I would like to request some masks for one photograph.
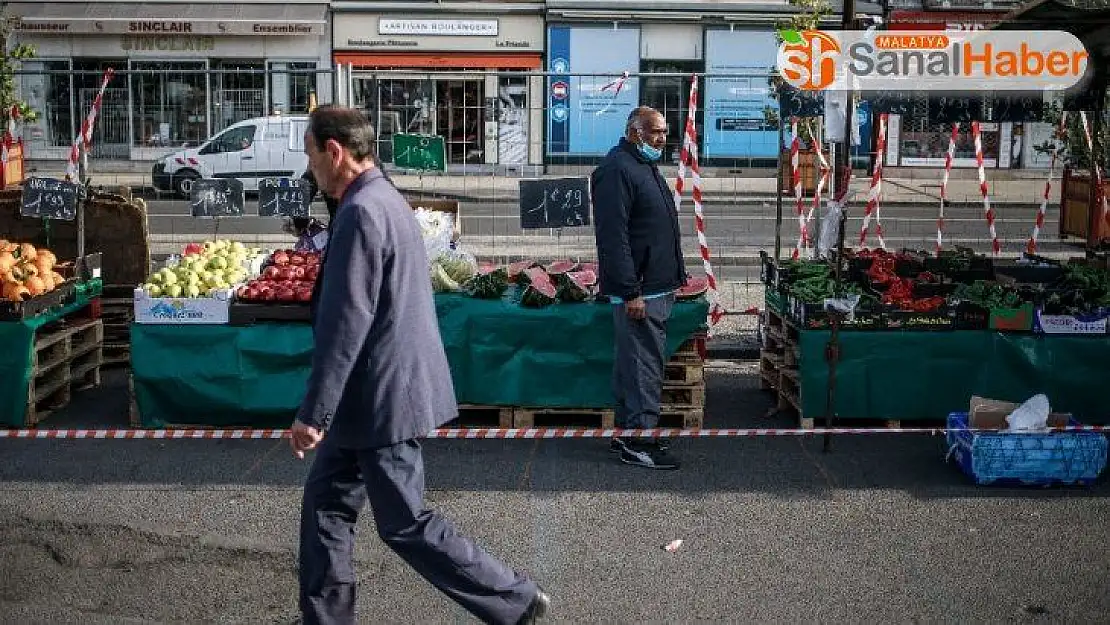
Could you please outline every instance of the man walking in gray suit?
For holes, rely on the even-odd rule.
[[[419,439],[457,415],[453,385],[439,331],[423,240],[410,206],[374,165],[374,129],[359,110],[323,105],[311,113],[304,143],[313,175],[323,193],[339,200],[319,278],[318,298],[313,302],[314,351],[306,395],[292,425],[291,444],[297,458],[312,448],[318,450],[304,488],[299,556],[300,608],[306,623],[355,624],[354,525],[368,501],[381,539],[424,578],[484,622],[500,624],[531,623],[548,611],[550,600],[535,582],[508,567],[459,534],[447,520],[424,506],[424,470]]]
[[[644,106],[634,109],[627,120],[626,133],[593,172],[591,182],[601,292],[614,303],[614,353],[613,388],[616,401],[616,427],[634,429],[656,428],[660,417],[667,323],[675,300],[674,291],[685,283],[686,275],[681,247],[681,234],[672,192],[656,166],[665,146],[668,128],[664,117],[654,109]],[[668,451],[668,441],[638,437],[630,440],[613,439],[611,446],[624,463],[654,469],[678,469],[679,463]]]

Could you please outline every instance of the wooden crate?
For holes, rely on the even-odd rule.
[[[33,372],[27,391],[27,404],[24,420],[26,426],[33,427],[57,410],[66,406],[71,400],[72,392],[100,385],[101,349],[103,334],[103,325],[99,319],[71,319],[72,325],[63,325],[41,329],[37,332],[32,360]]]
[[[704,374],[704,362],[668,362],[664,368],[664,386],[679,386],[703,384],[705,379]]]
[[[134,319],[134,302],[133,297],[134,287],[130,285],[105,285],[101,303],[101,317],[104,323],[103,367],[130,366],[130,329]]]

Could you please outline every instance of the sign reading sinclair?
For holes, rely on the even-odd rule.
[[[499,20],[434,19],[406,19],[380,18],[377,32],[382,35],[467,36],[486,36],[495,37],[499,35]]]

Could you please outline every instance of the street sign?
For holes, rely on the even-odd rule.
[[[392,138],[393,148],[393,165],[399,168],[426,171],[445,171],[446,167],[445,142],[442,136],[406,134],[394,134]]]

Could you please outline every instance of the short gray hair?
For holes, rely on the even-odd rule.
[[[637,107],[630,112],[626,122],[626,133],[631,130],[643,131],[644,123],[650,116],[657,115],[663,116],[657,110],[649,106],[641,106]]]

